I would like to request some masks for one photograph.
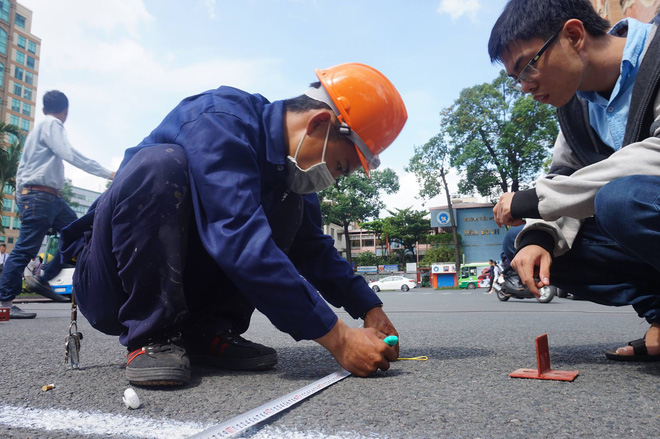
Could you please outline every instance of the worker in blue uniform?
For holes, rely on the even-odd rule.
[[[337,252],[330,237],[323,234],[318,191],[331,185],[339,175],[348,175],[361,166],[367,173],[379,163],[378,155],[396,139],[408,116],[398,91],[381,72],[362,64],[350,63],[315,71],[319,80],[303,96],[271,103],[262,96],[224,86],[183,100],[141,144],[127,150],[111,187],[101,196],[86,215],[62,231],[62,252],[65,259],[75,259],[74,294],[83,314],[97,330],[114,335],[128,348],[126,376],[133,385],[182,385],[191,379],[191,361],[228,369],[260,370],[277,364],[276,350],[242,338],[255,307],[277,327],[297,340],[314,340],[326,348],[344,368],[361,377],[380,369],[387,370],[399,351],[381,341],[386,335],[398,335],[376,295]],[[353,318],[364,318],[364,328],[351,328],[338,318],[326,302],[345,309]]]

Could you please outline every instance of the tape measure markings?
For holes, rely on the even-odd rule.
[[[351,375],[348,371],[342,369],[323,378],[274,400],[213,427],[191,436],[190,439],[208,439],[225,438],[233,436],[267,419],[272,416],[289,408],[301,401],[327,387]]]

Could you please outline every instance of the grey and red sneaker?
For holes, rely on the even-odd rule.
[[[127,354],[126,377],[131,384],[141,386],[171,386],[188,384],[191,378],[191,371],[190,360],[186,351],[183,347],[181,336],[150,338],[143,347],[132,350]]]
[[[235,333],[228,332],[206,335],[193,333],[186,336],[185,345],[192,363],[196,365],[206,365],[229,370],[262,370],[272,368],[278,361],[277,352],[272,348],[247,340]]]

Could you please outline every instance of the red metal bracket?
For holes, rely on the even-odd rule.
[[[8,321],[10,316],[10,308],[0,308],[0,321]]]
[[[538,369],[519,369],[511,373],[509,377],[535,379],[573,381],[579,373],[578,371],[566,371],[552,370],[550,367],[549,351],[547,334],[544,334],[536,338],[537,361]]]

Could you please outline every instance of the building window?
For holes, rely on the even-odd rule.
[[[22,92],[22,87],[20,84],[14,83],[14,89],[13,93],[18,96],[21,96]]]
[[[13,244],[14,242],[14,238],[12,237],[8,237],[8,244]]]
[[[30,125],[30,124],[29,120],[23,119],[21,119],[21,129],[25,131],[29,131]]]
[[[17,51],[16,54],[16,59],[17,63],[24,65],[25,63],[25,54],[19,51]]]
[[[22,68],[16,67],[15,68],[15,72],[14,77],[17,79],[23,81],[24,71]]]
[[[0,63],[0,88],[4,86],[4,64]]]
[[[27,40],[24,36],[20,35],[18,35],[17,44],[20,48],[25,49],[26,49]]]
[[[10,124],[15,125],[17,128],[19,125],[19,117],[15,115],[11,114],[13,115],[10,115]]]
[[[11,199],[3,198],[3,211],[10,212],[11,212],[12,202],[12,200]]]
[[[19,27],[20,28],[25,29],[26,23],[26,18],[17,13],[16,15],[15,13],[15,26]]]
[[[26,71],[25,74],[25,82],[30,85],[33,85],[34,81],[34,75],[31,73]]]
[[[17,229],[16,230],[20,229],[21,222],[20,222],[19,218],[15,217],[13,219],[13,229]]]
[[[25,87],[23,91],[23,95],[24,99],[26,99],[30,101],[32,101],[32,91],[30,88],[26,87]]]
[[[27,103],[23,102],[22,110],[22,114],[26,115],[27,116],[31,116],[31,105]]]
[[[12,105],[11,107],[12,111],[19,112],[20,112],[20,102],[18,99],[12,98]]]
[[[13,193],[13,189],[11,185],[7,184],[5,184],[4,189],[4,193],[7,194],[11,194]]]
[[[0,0],[0,19],[6,22],[9,22],[10,2],[6,0]]]
[[[4,29],[0,28],[0,53],[7,55],[7,45],[8,35],[6,31]]]
[[[34,70],[35,68],[35,61],[34,57],[28,56],[27,57],[27,61],[26,63],[27,67]]]
[[[3,227],[8,228],[10,225],[10,217],[2,215],[2,223]]]
[[[31,41],[29,41],[28,44],[28,52],[33,53],[31,54],[36,54],[36,43]]]

